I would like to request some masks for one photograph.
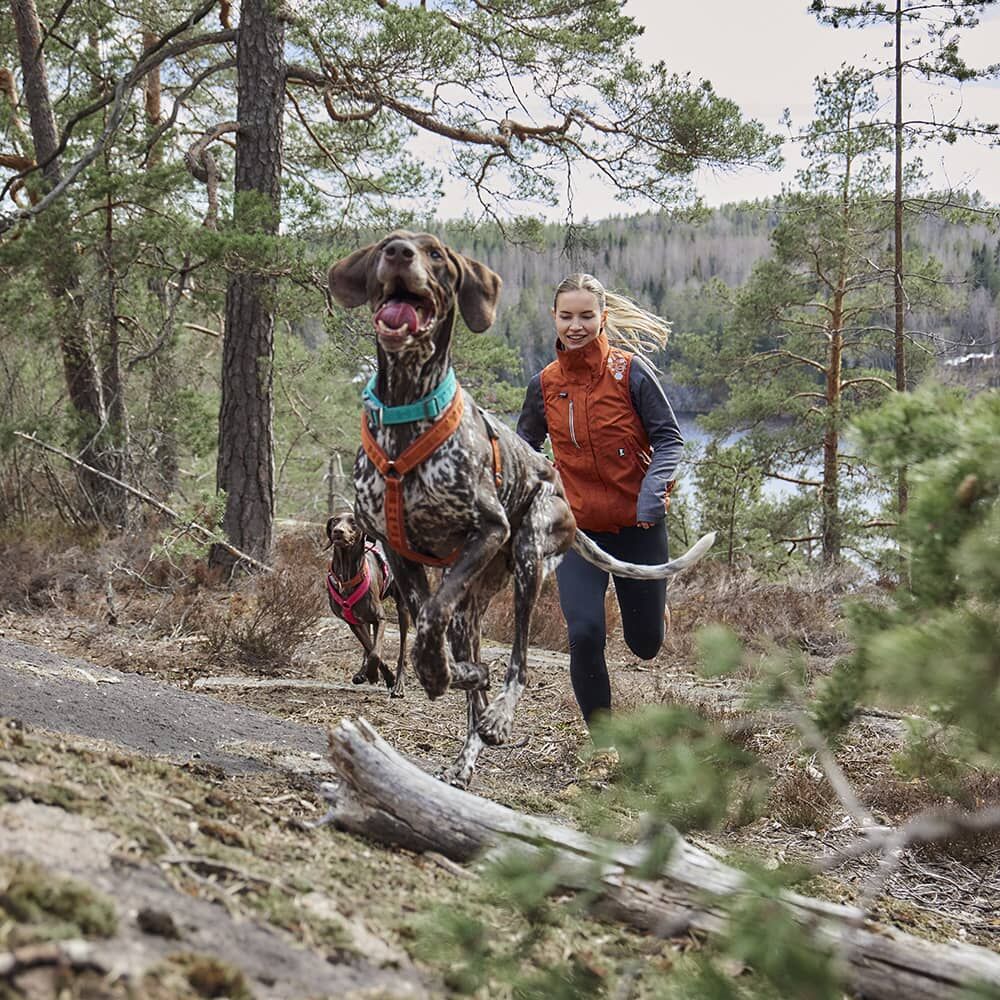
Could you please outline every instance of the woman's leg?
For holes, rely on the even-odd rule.
[[[665,635],[666,580],[644,581],[615,577],[614,582],[622,620],[623,635],[627,645],[635,655],[644,660],[652,659],[660,651]],[[622,560],[644,565],[660,564],[668,561],[668,543],[665,522],[647,529],[632,527],[622,529],[615,538],[613,554]]]
[[[574,693],[584,719],[589,725],[594,712],[611,710],[611,690],[605,657],[606,631],[604,599],[608,583],[608,575],[587,562],[574,551],[569,551],[556,569],[561,608],[567,623],[570,653],[570,672]]]

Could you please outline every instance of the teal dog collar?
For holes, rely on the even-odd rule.
[[[448,371],[439,386],[430,394],[412,403],[399,406],[385,406],[375,394],[376,374],[372,376],[362,392],[362,402],[366,409],[373,415],[379,426],[407,423],[425,419],[436,419],[447,407],[453,399],[458,387],[457,379],[453,368],[449,367]]]

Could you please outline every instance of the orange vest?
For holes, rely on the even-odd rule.
[[[629,374],[633,355],[610,346],[604,333],[583,348],[567,350],[557,346],[557,359],[541,371],[541,390],[554,459],[579,527],[594,531],[614,531],[636,524],[638,496],[652,452],[648,436],[632,404],[629,387]]]

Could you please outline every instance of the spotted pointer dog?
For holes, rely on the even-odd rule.
[[[714,542],[714,535],[703,536],[686,554],[663,565],[639,566],[612,558],[578,530],[555,467],[500,421],[478,407],[456,382],[449,355],[457,312],[473,332],[484,331],[493,323],[502,279],[485,265],[455,252],[432,235],[397,231],[335,263],[329,270],[329,289],[340,306],[352,308],[367,304],[372,310],[377,346],[377,370],[365,390],[362,441],[355,466],[355,511],[362,529],[382,541],[400,592],[416,624],[410,659],[417,678],[432,700],[454,687],[467,691],[468,736],[456,760],[440,776],[463,788],[470,781],[483,744],[502,745],[511,737],[515,709],[527,683],[526,662],[531,615],[543,580],[570,548],[609,574],[638,579],[664,579],[697,562]],[[481,621],[488,603],[513,575],[515,632],[502,689],[488,701],[489,669],[480,662]],[[426,566],[444,566],[439,585],[432,590]]]

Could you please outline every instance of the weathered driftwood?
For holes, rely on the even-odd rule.
[[[601,882],[603,893],[595,909],[600,916],[665,936],[692,930],[712,935],[725,928],[725,913],[718,898],[747,890],[744,876],[678,836],[674,852],[656,880],[643,880],[631,874],[644,862],[644,848],[597,840],[557,823],[524,815],[438,781],[393,750],[364,719],[345,720],[329,734],[331,760],[341,780],[323,786],[331,807],[329,818],[340,828],[383,843],[421,852],[432,851],[462,863],[499,850],[545,851],[556,854],[561,885],[575,889]],[[976,980],[1000,988],[1000,955],[971,945],[934,943],[862,919],[859,910],[787,892],[781,896],[790,913],[814,934],[817,945],[836,953],[851,987],[868,998],[934,1000],[958,995],[963,986]]]

